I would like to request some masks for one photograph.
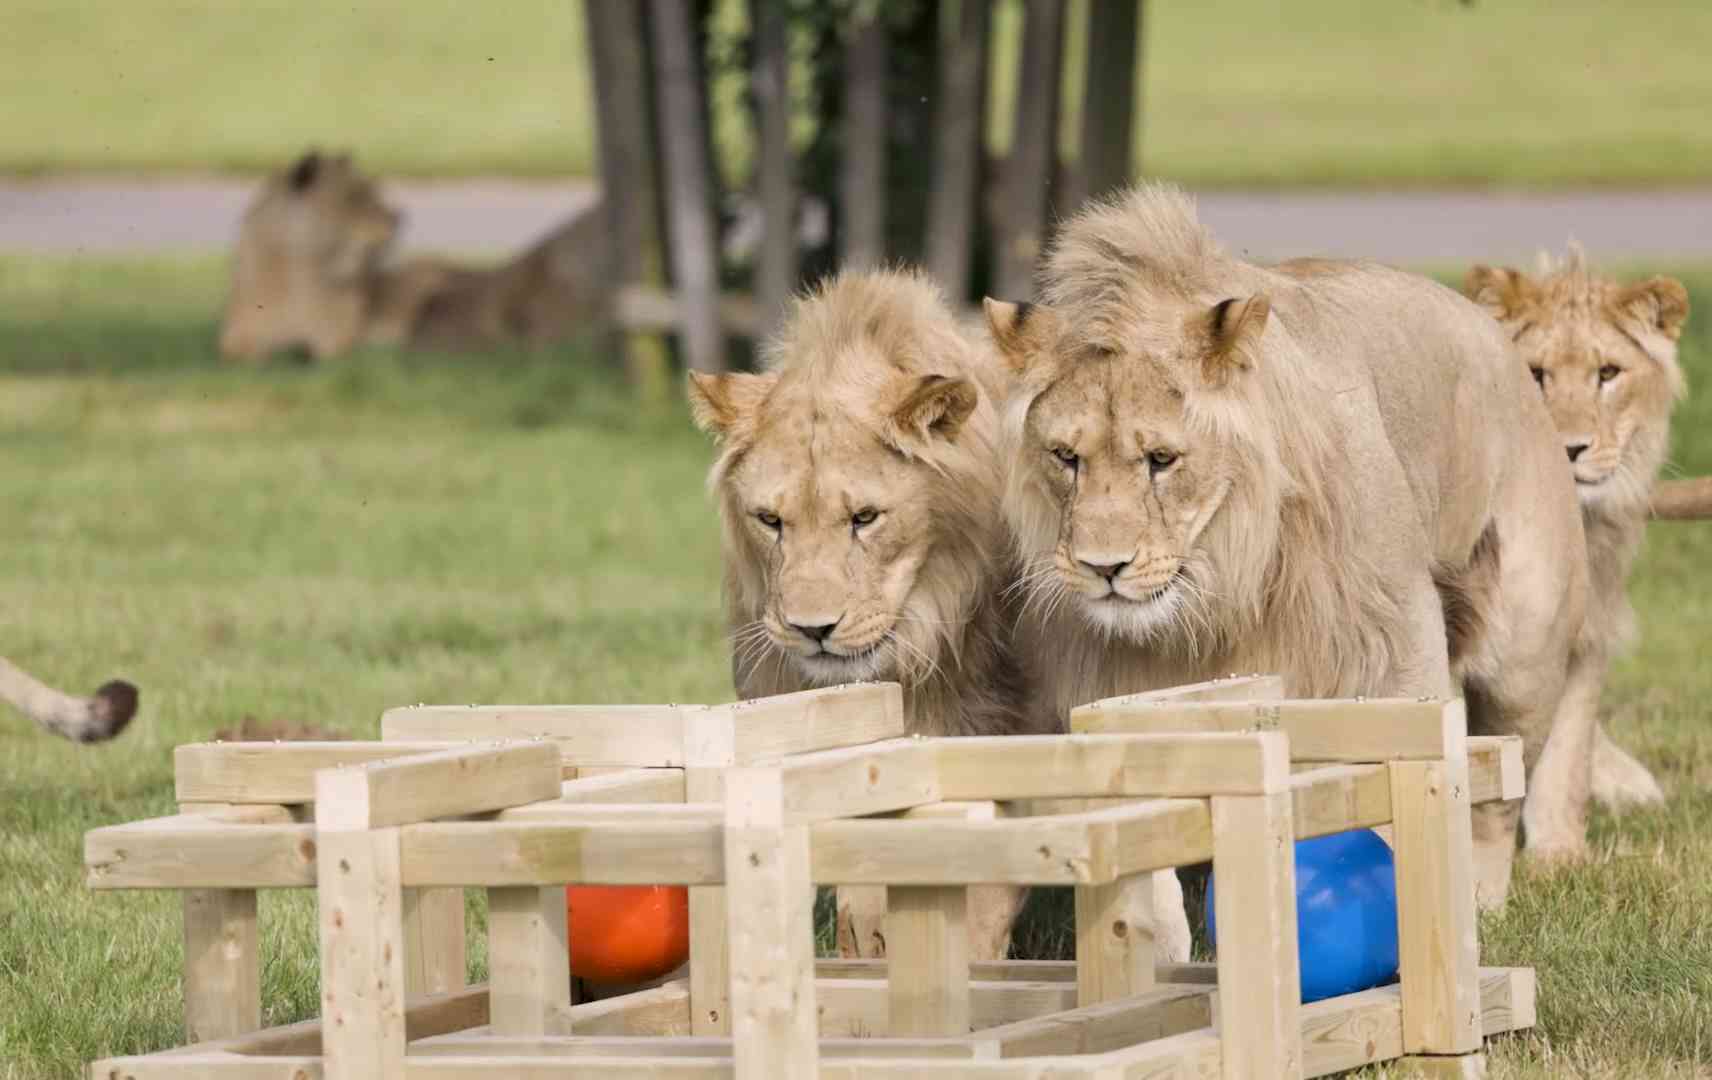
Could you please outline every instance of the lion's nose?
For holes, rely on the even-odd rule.
[[[818,644],[824,642],[833,632],[838,624],[838,619],[830,623],[818,624],[808,624],[790,623],[791,628],[801,634],[810,641]]]
[[[1590,443],[1583,441],[1566,443],[1565,447],[1568,458],[1572,463],[1578,460],[1579,456],[1590,447]]]
[[[1113,580],[1126,567],[1130,564],[1128,560],[1112,563],[1095,563],[1084,560],[1079,560],[1080,564],[1089,571],[1109,582]]]

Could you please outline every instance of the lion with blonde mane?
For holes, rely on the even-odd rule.
[[[1538,278],[1514,270],[1475,266],[1466,277],[1465,292],[1492,313],[1504,327],[1544,397],[1571,466],[1587,541],[1589,564],[1588,612],[1578,646],[1591,658],[1567,693],[1565,707],[1583,710],[1592,726],[1609,661],[1626,649],[1635,636],[1635,620],[1625,586],[1643,540],[1650,508],[1649,493],[1668,452],[1670,412],[1686,391],[1676,346],[1689,312],[1688,292],[1679,281],[1656,276],[1627,286],[1591,273],[1578,246],[1559,263],[1542,256]],[[1596,739],[1592,781],[1594,797],[1611,806],[1657,804],[1664,795],[1650,771],[1610,740],[1601,727]]]
[[[1304,260],[1265,268],[1224,254],[1178,190],[1151,185],[1083,211],[1064,226],[1044,265],[1040,304],[987,303],[990,330],[1016,375],[1003,433],[1011,465],[1005,507],[1030,592],[1018,630],[1020,655],[1051,659],[1033,672],[1043,708],[1059,718],[1080,703],[1243,671],[1277,671],[1294,697],[1466,696],[1474,731],[1522,734],[1532,778],[1526,805],[1483,806],[1475,821],[1481,892],[1489,904],[1505,897],[1519,816],[1531,851],[1558,854],[1583,850],[1589,732],[1553,724],[1583,613],[1586,556],[1567,465],[1542,401],[1499,327],[1470,301],[1427,280],[1373,264]]]
[[[994,397],[984,382],[996,374],[928,279],[908,272],[845,273],[798,302],[766,352],[762,374],[691,375],[689,394],[695,421],[722,444],[709,481],[720,508],[734,683],[742,699],[864,680],[899,681],[910,731],[930,735],[991,735],[1037,731],[1024,711],[1026,696],[1010,646],[1011,614],[1002,603],[1011,565],[999,505],[1002,487]],[[1015,889],[990,889],[971,904],[972,947],[977,957],[1001,957],[1019,898]],[[840,951],[870,956],[882,950],[872,895],[840,891]]]

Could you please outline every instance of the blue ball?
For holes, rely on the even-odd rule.
[[[1295,842],[1295,863],[1299,953],[1303,1004],[1395,982],[1398,970],[1397,911],[1394,860],[1389,846],[1373,830],[1358,830]],[[1209,938],[1216,942],[1214,881],[1209,875],[1205,903],[1205,918]]]

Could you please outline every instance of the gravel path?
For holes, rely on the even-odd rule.
[[[1365,256],[1411,264],[1462,264],[1478,260],[1529,261],[1540,248],[1559,250],[1568,238],[1578,238],[1595,258],[1665,262],[1712,258],[1712,190],[1701,191],[1526,194],[1410,192],[1346,193],[1218,192],[1201,195],[1202,215],[1227,245],[1260,260],[1307,254]],[[0,253],[83,253],[95,256],[225,251],[252,188],[248,182],[219,179],[153,181],[63,179],[0,181]],[[478,180],[464,182],[387,184],[388,196],[408,213],[402,248],[491,254],[515,250],[597,195],[592,184]]]

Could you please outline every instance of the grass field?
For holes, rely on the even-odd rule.
[[[619,388],[583,356],[401,359],[376,353],[320,370],[284,364],[257,371],[224,370],[213,359],[211,314],[220,286],[214,263],[103,264],[0,260],[0,496],[8,526],[0,555],[0,652],[71,688],[123,673],[144,687],[143,714],[116,744],[81,749],[38,734],[15,714],[0,715],[0,1079],[71,1078],[96,1055],[152,1050],[181,1042],[177,977],[181,955],[176,897],[163,893],[90,894],[81,882],[81,834],[89,827],[172,811],[171,747],[245,722],[372,735],[382,707],[413,702],[724,700],[730,692],[718,612],[716,535],[701,483],[710,452],[675,405],[634,415]],[[1615,676],[1606,701],[1616,735],[1658,770],[1673,796],[1663,811],[1596,821],[1597,860],[1582,869],[1524,876],[1507,911],[1482,926],[1487,961],[1538,965],[1542,1000],[1538,1033],[1497,1044],[1494,1076],[1712,1076],[1712,708],[1712,669],[1703,660],[1712,632],[1712,530],[1696,524],[1656,527],[1636,590],[1646,641]],[[311,897],[273,893],[263,900],[267,1022],[310,1016],[317,1006]],[[1689,473],[1712,473],[1712,396],[1680,413],[1677,461]],[[1698,318],[1685,356],[1697,383],[1712,380],[1712,322]],[[1027,941],[1048,950],[1065,930],[1038,913]],[[1691,277],[1698,309],[1712,312],[1712,272]]]
[[[1712,128],[1702,122],[1712,83],[1703,43],[1712,37],[1712,6],[1672,0],[1479,0],[1468,6],[1453,0],[1298,0],[1289,4],[1199,0],[1148,5],[1143,104],[1137,123],[1147,172],[1200,185],[1289,184],[1533,185],[1695,183],[1712,179]],[[0,8],[0,99],[10,106],[0,133],[0,172],[269,170],[311,143],[350,145],[382,173],[425,175],[496,173],[549,176],[588,173],[593,157],[592,112],[580,4],[573,0],[481,6],[438,0],[230,4],[216,0],[11,0]],[[1015,0],[1002,0],[995,103],[1009,102],[1017,28]],[[722,94],[721,140],[736,149],[745,141],[733,94]]]

